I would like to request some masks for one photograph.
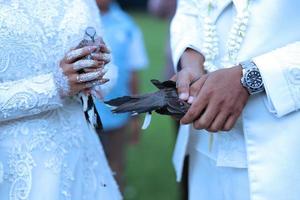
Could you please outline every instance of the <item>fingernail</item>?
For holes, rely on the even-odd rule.
[[[192,97],[191,95],[188,99],[188,103],[191,104],[193,103],[194,99],[193,95]]]
[[[188,93],[181,93],[179,96],[179,98],[183,100],[187,100],[189,96]]]
[[[183,125],[187,124],[184,122],[182,121],[184,120],[180,120],[180,124]]]
[[[107,46],[106,45],[106,49],[107,51],[105,52],[110,53],[111,52],[111,48]]]
[[[109,81],[109,79],[102,78],[104,79],[101,79],[102,84],[103,84]]]

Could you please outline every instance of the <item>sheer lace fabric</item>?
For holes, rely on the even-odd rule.
[[[69,49],[74,46],[82,37],[84,30],[87,26],[99,27],[100,23],[97,9],[93,0],[49,0],[45,1],[37,0],[24,1],[18,0],[0,0],[0,198],[12,200],[58,200],[65,199],[94,200],[98,199],[109,200],[121,199],[119,192],[105,158],[102,147],[96,134],[88,128],[83,115],[81,106],[75,99],[69,98],[61,99],[55,83],[54,76],[59,61]]]

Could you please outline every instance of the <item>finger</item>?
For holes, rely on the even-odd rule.
[[[100,49],[100,52],[109,54],[110,52],[111,54],[111,51],[109,47],[105,44],[101,44],[99,45]]]
[[[92,90],[91,91],[92,95],[98,99],[101,100],[105,99],[104,98],[104,97],[100,89],[94,89]],[[110,79],[106,79],[108,83],[109,80]]]
[[[200,115],[204,112],[204,110],[207,106],[208,105],[208,101],[207,97],[206,97],[200,92],[198,96],[195,99],[193,103],[187,112],[181,120],[180,122],[183,124],[187,124],[191,123],[197,119],[198,119]]]
[[[91,56],[91,58],[95,60],[104,62],[106,64],[110,62],[111,60],[111,55],[106,53],[92,53]]]
[[[80,74],[74,74],[70,76],[70,81],[73,83],[83,83],[91,81],[98,79],[101,79],[105,74],[105,70],[104,72],[102,71],[98,71],[96,72],[92,72]]]
[[[80,60],[76,61],[73,65],[72,63],[72,66],[75,71],[78,71],[82,69],[89,68],[94,68],[92,67],[96,68],[101,66],[101,63],[97,61],[88,59],[84,59],[86,60]]]
[[[110,53],[111,51],[107,45],[105,43],[102,38],[103,37],[98,37],[95,39],[95,43],[94,44],[98,46],[98,51],[102,52],[103,53]]]
[[[75,86],[78,91],[82,91],[92,88],[96,86],[102,85],[109,81],[108,79],[100,79],[96,80],[84,83],[80,83]]]
[[[199,93],[203,86],[206,80],[206,76],[204,76],[190,86],[189,95],[190,95],[188,99],[188,103],[192,104],[194,101],[196,97]]]
[[[83,86],[85,89],[94,87],[100,85],[102,85],[108,82],[110,80],[108,79],[98,79],[100,80],[91,81],[83,84]]]
[[[90,88],[86,88],[88,89],[83,89],[82,91],[86,96],[87,94],[87,96],[91,94],[91,92]]]
[[[177,78],[177,75],[176,74],[174,75],[170,78],[170,80],[175,82]]]
[[[70,64],[86,56],[87,56],[93,52],[97,49],[97,46],[87,46],[85,47],[69,51],[70,52],[66,53],[64,60],[66,63]]]
[[[229,116],[229,114],[225,112],[220,112],[222,113],[219,113],[212,123],[210,127],[209,126],[208,131],[213,132],[217,132],[223,130],[223,128]]]
[[[194,128],[197,129],[208,129],[212,123],[213,121],[216,117],[219,111],[218,106],[216,103],[212,102],[210,102],[206,108],[204,112],[200,117],[200,118],[195,121],[194,124]]]
[[[97,36],[94,40],[94,44],[99,47],[101,47],[101,45],[105,45],[105,42],[104,42],[102,37]]]
[[[104,68],[104,65],[103,65],[97,68],[88,68],[84,69],[85,74],[86,73],[91,72],[104,71],[106,74],[107,70],[108,69]]]
[[[188,100],[189,96],[189,92],[190,82],[191,84],[190,76],[183,70],[178,73],[177,78],[176,85],[179,96],[180,99],[184,100]]]
[[[230,131],[234,126],[238,118],[238,116],[234,115],[230,115],[225,123],[224,128],[223,126],[223,131]]]

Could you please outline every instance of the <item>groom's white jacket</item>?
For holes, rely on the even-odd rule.
[[[253,59],[259,68],[265,85],[266,93],[255,96],[251,96],[243,112],[243,130],[245,138],[251,195],[251,200],[300,200],[300,110],[300,65],[300,1],[296,0],[250,0],[251,16],[246,36],[239,54],[238,61]],[[176,66],[184,50],[189,47],[201,52],[202,42],[201,3],[205,0],[179,0],[177,11],[171,26],[171,40],[174,62]],[[213,17],[217,24],[221,47],[221,55],[227,40],[228,33],[227,28],[233,24],[227,22],[230,17],[234,16],[235,12],[242,9],[247,0],[233,0],[223,0],[213,12]],[[187,132],[190,128],[184,125],[178,138],[174,155],[175,166],[179,180],[182,167],[182,162],[187,150],[190,138]]]

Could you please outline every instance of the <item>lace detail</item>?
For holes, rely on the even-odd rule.
[[[70,169],[69,169],[68,165],[64,164],[62,170],[63,180],[61,186],[62,190],[61,192],[65,200],[70,200],[72,199],[71,190],[71,186],[73,182],[75,179],[74,175]]]
[[[42,199],[41,194],[55,200],[70,200],[74,198],[91,200],[103,198],[113,200],[122,199],[108,166],[100,143],[96,134],[90,130],[85,121],[81,106],[75,99],[67,98],[61,99],[57,87],[58,83],[55,77],[59,61],[70,48],[75,46],[81,39],[86,27],[91,26],[98,28],[97,32],[101,33],[98,13],[94,0],[52,0],[46,1],[34,0],[30,1],[12,0],[0,0],[0,183],[6,186],[0,192],[1,199],[18,200],[32,199],[30,200]],[[42,181],[49,183],[45,186]]]
[[[295,106],[297,111],[300,107],[300,72],[300,68],[296,67],[289,67],[285,72],[285,76],[287,81],[289,85],[289,87],[288,87],[291,91],[292,97],[295,104]]]
[[[18,81],[6,82],[1,84],[0,91],[1,96],[0,99],[0,121],[9,119],[22,117],[27,115],[31,115],[35,114],[61,106],[60,100],[58,95],[51,75],[42,75],[29,79],[25,79]]]
[[[12,183],[9,195],[11,200],[17,200],[28,199],[32,184],[32,171],[31,171],[35,164],[33,159],[30,153],[26,151],[27,149],[23,149],[17,148],[19,149],[14,149],[11,153],[9,161],[10,174],[10,180]]]
[[[67,77],[67,76],[64,75],[63,71],[59,66],[54,74],[55,79],[55,83],[57,87],[58,89],[59,87],[59,91],[60,95],[64,97],[64,96],[68,96],[68,95],[70,92],[70,88],[69,81]]]

